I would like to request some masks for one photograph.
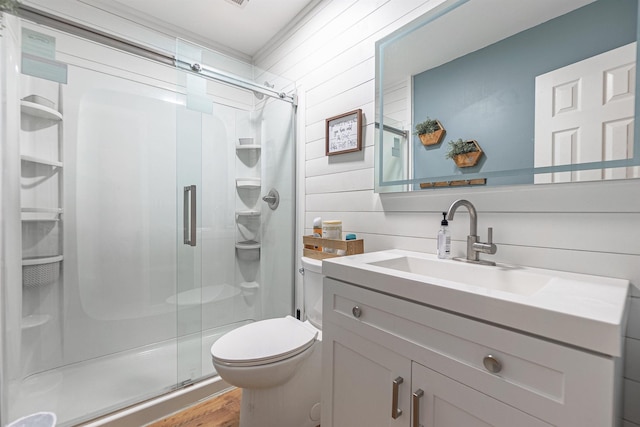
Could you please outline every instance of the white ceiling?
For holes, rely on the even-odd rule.
[[[99,0],[92,3],[100,3],[101,8],[121,13],[125,12],[176,34],[180,34],[192,41],[211,41],[215,44],[228,48],[244,56],[251,58],[273,38],[294,23],[319,0],[245,0],[240,7],[232,0]]]

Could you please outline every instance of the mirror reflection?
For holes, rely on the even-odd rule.
[[[481,186],[558,183],[640,177],[640,149],[635,139],[637,0],[562,0],[543,0],[520,2],[505,0],[450,0],[376,44],[376,192],[405,191],[454,186]]]

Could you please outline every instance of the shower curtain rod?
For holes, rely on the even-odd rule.
[[[296,95],[291,95],[271,89],[270,87],[262,86],[251,81],[217,69],[178,59],[165,53],[81,24],[20,3],[17,14],[22,18],[52,28],[75,35],[164,64],[179,68],[185,71],[200,75],[207,78],[223,82],[261,94],[286,101],[296,106],[297,102]]]

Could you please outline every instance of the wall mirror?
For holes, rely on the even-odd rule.
[[[505,185],[530,185],[640,178],[640,142],[636,139],[636,73],[638,0],[542,0],[530,1],[494,0],[445,0],[436,8],[376,43],[376,141],[375,192],[436,191],[441,187],[464,186],[472,188]],[[415,125],[428,119],[437,120],[443,133],[439,141],[426,146],[415,134]],[[447,157],[452,141],[459,141],[466,147],[473,146],[480,152],[475,161],[461,166]]]

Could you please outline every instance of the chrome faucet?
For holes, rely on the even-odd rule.
[[[496,246],[492,241],[492,228],[488,227],[488,243],[479,242],[479,238],[477,234],[477,212],[472,203],[467,200],[459,199],[452,203],[447,212],[447,219],[451,222],[454,218],[454,216],[457,209],[462,206],[466,207],[469,212],[470,218],[470,232],[467,238],[467,253],[466,258],[454,258],[455,260],[486,265],[495,265],[495,262],[483,260],[479,260],[479,253],[495,254],[497,250]]]

